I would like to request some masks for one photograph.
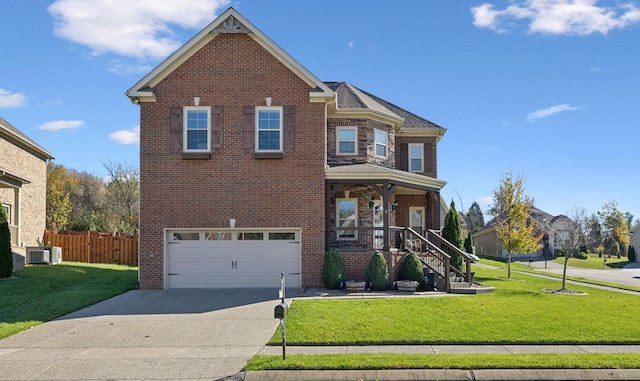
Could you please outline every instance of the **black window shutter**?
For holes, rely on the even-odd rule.
[[[408,159],[409,161],[408,143],[404,142],[403,141],[400,145],[399,156],[399,163],[398,169],[403,171],[407,171],[409,170],[409,166]]]
[[[178,153],[182,152],[183,128],[183,107],[179,106],[173,106],[170,110],[170,149],[172,153]]]
[[[212,152],[220,152],[222,149],[222,144],[223,138],[222,134],[223,130],[223,105],[215,105],[211,107],[211,148]]]
[[[424,142],[424,160],[423,164],[424,168],[424,172],[431,177],[436,177],[436,173],[432,173],[432,170],[435,169],[435,165],[436,159],[435,154],[434,143],[430,142]]]
[[[243,147],[246,152],[254,152],[255,130],[255,106],[243,106],[243,123],[242,127],[243,141]]]
[[[283,150],[286,152],[290,152],[294,151],[295,147],[295,105],[284,105],[283,108]]]

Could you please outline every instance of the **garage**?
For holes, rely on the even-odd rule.
[[[194,229],[188,230],[173,230],[166,230],[166,239],[165,288],[173,289],[184,288],[251,288],[280,287],[281,273],[285,273],[286,287],[301,287],[300,267],[300,256],[301,250],[299,229],[259,229],[251,229],[237,230],[233,229],[203,230]]]

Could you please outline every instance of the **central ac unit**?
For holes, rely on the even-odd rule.
[[[62,249],[61,247],[57,247],[53,246],[55,247],[48,247],[45,249],[49,250],[49,260],[50,258],[49,264],[54,265],[62,263]]]
[[[27,248],[26,255],[26,264],[50,264],[50,254],[49,250],[46,250],[38,248]]]

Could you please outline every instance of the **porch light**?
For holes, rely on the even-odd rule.
[[[195,106],[199,106],[200,101],[200,97],[194,97],[193,100]]]
[[[372,198],[369,200],[368,205],[369,209],[372,209],[375,205],[375,201],[372,196]]]
[[[397,202],[393,202],[391,205],[392,211],[394,211],[395,212],[397,208],[398,204]]]

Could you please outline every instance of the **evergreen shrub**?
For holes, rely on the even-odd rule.
[[[584,260],[588,259],[588,254],[586,252],[582,251],[580,251],[578,255],[577,254],[576,258]]]
[[[329,289],[338,289],[340,288],[345,276],[345,272],[343,263],[340,252],[335,248],[331,248],[325,255],[323,268],[322,281],[325,287]]]
[[[8,278],[12,276],[13,270],[13,255],[11,249],[11,236],[9,228],[9,223],[3,220],[0,224],[0,278]]]
[[[389,289],[390,283],[390,278],[389,274],[386,260],[383,255],[381,251],[376,250],[373,254],[368,267],[366,276],[366,280],[371,290],[379,291],[383,291]]]
[[[424,273],[422,265],[416,253],[414,252],[410,252],[404,256],[403,263],[400,270],[399,277],[400,280],[413,280],[422,283],[424,280]]]
[[[628,252],[628,258],[629,262],[636,262],[637,259],[635,249],[634,247],[630,245]]]

